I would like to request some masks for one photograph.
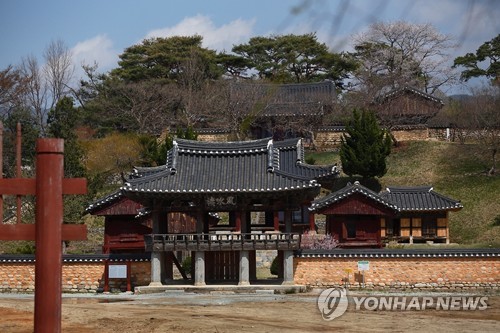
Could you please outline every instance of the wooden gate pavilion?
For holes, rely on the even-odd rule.
[[[144,208],[141,213],[152,214],[152,234],[145,236],[145,250],[151,252],[151,286],[159,286],[172,278],[172,259],[176,251],[192,251],[194,284],[198,286],[205,285],[206,281],[237,280],[239,285],[247,285],[255,275],[255,250],[277,250],[282,262],[282,276],[284,284],[293,284],[293,250],[299,249],[301,232],[314,226],[314,220],[307,208],[320,190],[320,182],[331,181],[340,174],[335,166],[315,166],[304,163],[304,151],[301,139],[278,141],[267,139],[237,142],[202,142],[177,139],[168,154],[166,164],[158,167],[135,168],[129,179],[120,190],[120,194],[141,204]],[[258,212],[261,217],[256,223],[251,221],[251,212]],[[227,217],[225,221],[214,219],[214,215],[222,213]]]

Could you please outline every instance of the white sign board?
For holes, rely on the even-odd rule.
[[[127,278],[127,265],[109,265],[109,269],[108,276],[110,278]]]
[[[358,270],[361,271],[365,271],[369,270],[369,261],[358,261]]]

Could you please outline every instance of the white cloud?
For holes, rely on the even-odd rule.
[[[234,44],[246,43],[252,35],[252,30],[255,23],[255,19],[251,20],[236,19],[227,24],[217,27],[209,17],[201,15],[197,15],[192,17],[188,17],[184,19],[175,26],[152,30],[146,34],[145,39],[156,37],[187,36],[192,36],[196,34],[203,36],[203,46],[212,49],[220,51],[225,50],[229,52]]]
[[[113,48],[113,42],[105,35],[99,35],[78,43],[71,49],[73,57],[73,61],[75,66],[75,76],[78,80],[83,74],[82,65],[92,65],[97,62],[99,72],[104,72],[116,66],[119,52]]]

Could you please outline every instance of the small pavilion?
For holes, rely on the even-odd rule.
[[[239,285],[248,285],[255,277],[255,250],[277,250],[281,263],[281,276],[284,284],[293,284],[293,251],[299,249],[301,233],[307,229],[314,228],[313,214],[309,214],[308,206],[320,192],[321,182],[330,182],[339,176],[336,166],[319,166],[309,165],[304,162],[304,150],[301,139],[277,141],[267,138],[259,140],[238,142],[202,142],[177,139],[168,153],[165,165],[147,168],[137,166],[126,182],[114,196],[141,204],[138,215],[149,214],[152,233],[144,235],[145,251],[151,252],[151,286],[160,286],[172,279],[172,259],[177,251],[190,251],[192,255],[194,284],[199,287],[213,281],[237,281]],[[103,199],[95,203],[93,207],[102,207]]]

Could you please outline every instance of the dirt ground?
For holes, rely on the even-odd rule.
[[[424,311],[356,311],[351,303],[344,315],[331,321],[326,321],[322,319],[316,303],[318,295],[310,293],[287,295],[276,295],[267,293],[249,294],[196,294],[178,292],[174,293],[143,295],[64,295],[62,306],[62,331],[75,333],[86,332],[114,333],[123,332],[299,332],[324,332],[328,331],[363,332],[471,332],[500,332],[500,295],[488,296],[488,309],[481,311],[438,311],[434,309],[428,309]],[[33,332],[33,314],[34,302],[33,295],[24,295],[0,294],[0,333]]]

